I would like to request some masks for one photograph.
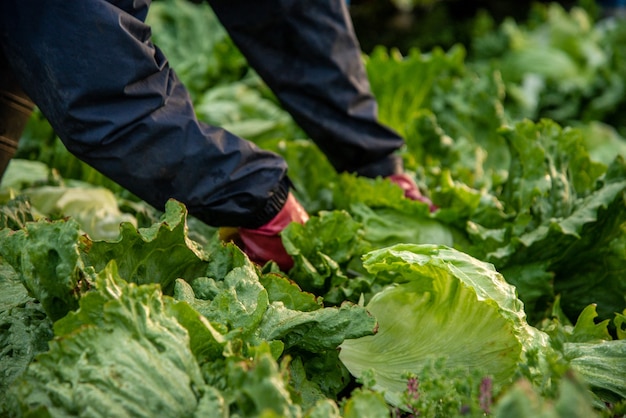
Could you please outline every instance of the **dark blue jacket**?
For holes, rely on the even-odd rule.
[[[190,213],[211,225],[257,227],[269,221],[283,205],[290,187],[286,163],[282,158],[222,129],[199,122],[195,116],[188,93],[168,64],[166,57],[151,41],[151,29],[144,23],[150,0],[1,0],[0,5],[0,45],[23,89],[47,118],[68,149],[78,157],[157,208],[162,208],[167,199],[174,198],[185,203]],[[210,4],[238,47],[302,128],[317,144],[338,171],[354,172],[367,176],[388,175],[401,169],[400,162],[393,152],[403,145],[403,139],[377,121],[375,100],[372,96],[344,0],[212,0]]]

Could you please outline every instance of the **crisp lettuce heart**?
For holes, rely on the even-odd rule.
[[[360,377],[364,371],[374,371],[377,390],[384,391],[389,401],[397,404],[406,386],[406,373],[419,374],[424,366],[435,359],[444,358],[446,367],[471,372],[479,371],[492,378],[497,385],[507,383],[513,377],[526,350],[537,344],[547,345],[547,335],[527,325],[521,301],[516,297],[515,288],[505,282],[502,276],[490,265],[446,246],[401,244],[368,253],[365,257],[364,264],[368,271],[383,280],[395,283],[375,295],[366,306],[378,321],[378,332],[374,335],[345,341],[341,346],[340,358],[353,375]]]

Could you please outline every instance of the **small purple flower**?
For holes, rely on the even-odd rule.
[[[420,396],[419,391],[419,382],[417,377],[413,376],[407,378],[406,397],[407,395],[407,403],[406,405],[411,412],[407,418],[415,418],[421,415],[420,414],[417,404]]]
[[[484,377],[481,381],[480,388],[479,403],[480,407],[485,413],[490,414],[490,408],[492,404],[492,391],[493,387],[492,383],[492,379],[488,377]]]
[[[418,377],[410,377],[407,381],[407,392],[410,397],[416,401],[419,397],[419,382],[417,378]]]

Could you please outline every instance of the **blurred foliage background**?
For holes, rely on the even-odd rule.
[[[487,0],[350,0],[350,10],[356,32],[364,52],[368,53],[379,44],[397,48],[405,54],[411,47],[425,51],[437,46],[447,49],[453,45],[460,43],[469,47],[475,29],[476,21],[487,16],[493,20],[494,27],[508,18],[518,21],[526,21],[532,11],[533,4],[555,2],[526,0],[510,1]],[[594,18],[601,14],[599,4],[592,0],[574,1],[558,1],[565,9],[577,5],[587,10]]]

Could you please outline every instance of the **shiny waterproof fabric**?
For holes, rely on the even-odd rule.
[[[44,114],[69,150],[81,159],[157,208],[162,208],[169,197],[184,202],[191,213],[211,225],[255,228],[266,223],[279,212],[290,190],[286,164],[282,158],[220,128],[197,121],[188,94],[160,50],[151,43],[151,31],[144,23],[150,0],[1,0],[0,5],[0,45],[23,89]],[[399,161],[392,153],[404,144],[402,139],[377,122],[376,104],[371,94],[344,0],[316,0],[264,1],[216,0],[210,2],[216,13],[250,63],[264,79],[294,118],[319,146],[338,171],[349,171],[372,177],[393,174],[401,169]]]

